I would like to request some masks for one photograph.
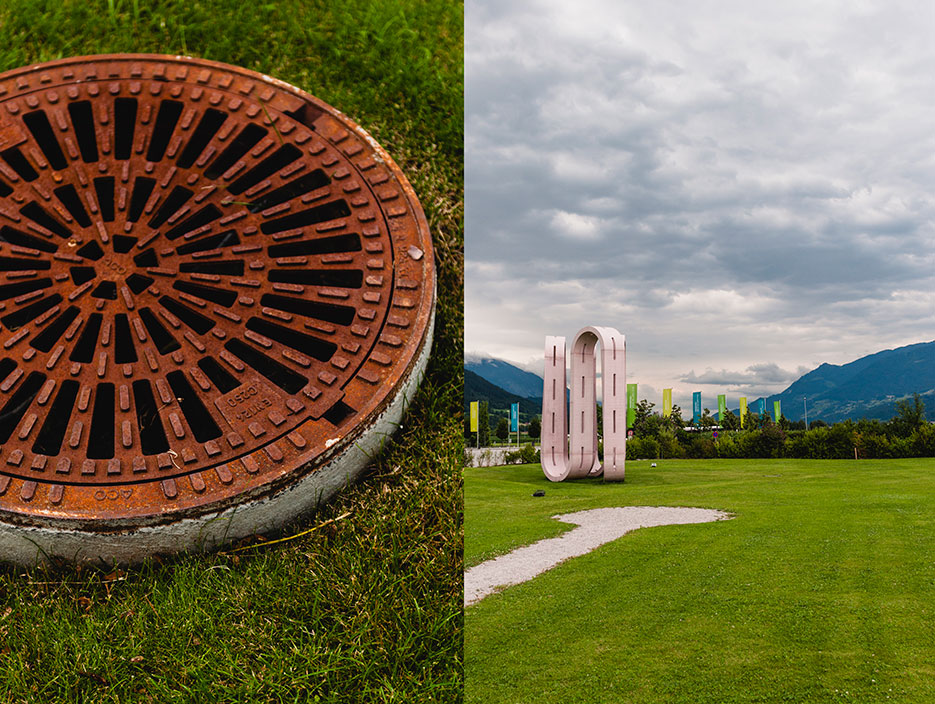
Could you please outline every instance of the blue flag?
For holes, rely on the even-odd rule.
[[[702,413],[702,407],[701,392],[693,392],[693,424],[697,426],[699,424]]]
[[[762,415],[765,411],[765,399],[762,398],[758,400],[758,413]]]
[[[511,404],[510,415],[510,432],[518,432],[519,428],[519,403],[517,402]]]

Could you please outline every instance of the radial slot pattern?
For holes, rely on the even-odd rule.
[[[237,68],[198,60],[143,56],[106,56],[56,62],[0,74],[0,509],[28,516],[115,521],[197,512],[280,488],[344,444],[394,396],[424,345],[434,300],[434,275],[428,226],[409,185],[387,155],[352,122],[316,99],[280,82]]]

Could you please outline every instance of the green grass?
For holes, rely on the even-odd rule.
[[[423,386],[413,403],[404,429],[361,482],[293,530],[297,532],[349,513],[347,517],[293,541],[241,553],[185,557],[163,564],[154,561],[113,576],[96,570],[0,571],[0,702],[46,702],[228,702],[450,702],[459,699],[462,686],[461,541],[463,206],[462,7],[444,0],[233,3],[219,0],[116,0],[48,2],[11,0],[0,5],[0,70],[72,55],[125,52],[187,54],[247,67],[293,83],[340,109],[370,132],[387,149],[410,179],[425,209],[435,242],[439,294],[434,351]]]
[[[934,701],[935,693],[935,459],[867,461],[747,460],[661,461],[655,470],[646,462],[630,462],[625,485],[604,484],[593,480],[550,485],[536,466],[465,470],[466,565],[572,528],[548,518],[553,515],[588,508],[633,505],[710,507],[734,513],[732,521],[642,529],[468,608],[465,626],[466,702],[831,702]],[[545,498],[531,497],[537,488],[546,490]]]

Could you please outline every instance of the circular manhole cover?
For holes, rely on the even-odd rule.
[[[115,55],[63,60],[0,73],[0,556],[30,563],[40,554],[83,560],[130,561],[148,554],[200,547],[280,526],[353,479],[396,426],[428,359],[434,307],[434,261],[426,219],[408,182],[384,150],[342,113],[286,83],[233,66],[183,57]]]

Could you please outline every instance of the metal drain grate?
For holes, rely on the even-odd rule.
[[[433,257],[427,223],[409,184],[386,153],[354,123],[321,101],[275,79],[223,64],[180,57],[117,55],[62,60],[0,74],[0,346],[0,546],[17,553],[24,527],[50,533],[44,548],[60,553],[79,544],[87,557],[132,559],[141,552],[187,547],[191,539],[174,531],[137,537],[144,527],[191,521],[238,507],[251,518],[223,527],[226,538],[280,524],[354,476],[370,451],[397,420],[407,392],[417,382],[428,351],[434,302]],[[126,546],[100,548],[87,534],[126,533]],[[273,496],[289,495],[286,507],[269,508]],[[293,497],[300,483],[307,500]]]

